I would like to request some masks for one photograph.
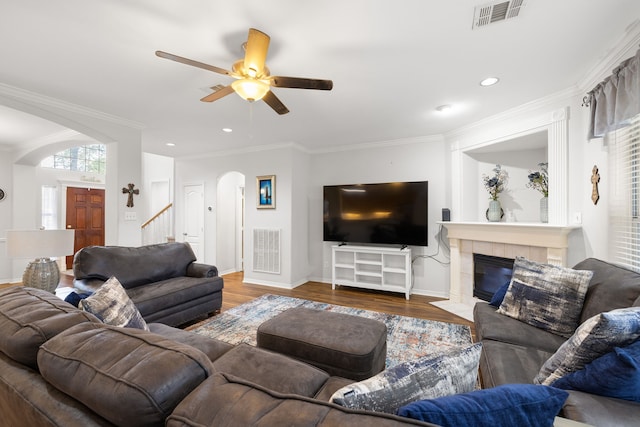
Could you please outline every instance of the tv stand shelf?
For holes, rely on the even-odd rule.
[[[405,293],[406,300],[410,299],[412,281],[411,276],[411,248],[397,248],[360,246],[337,245],[332,247],[332,289],[335,289],[336,285],[340,285],[379,290]]]

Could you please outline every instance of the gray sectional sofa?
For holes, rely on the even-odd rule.
[[[381,426],[434,426],[430,424],[386,414],[351,410],[327,402],[334,391],[353,381],[330,375],[315,367],[277,353],[243,344],[235,346],[159,323],[149,323],[150,331],[106,325],[90,314],[82,311],[43,290],[19,287],[0,290],[0,425],[37,427],[146,426],[319,426],[323,427],[352,425]]]
[[[480,363],[480,374],[484,388],[513,383],[532,383],[542,366],[567,339],[498,313],[497,308],[485,302],[478,302],[474,309],[474,320],[476,332],[476,340],[482,342],[483,348]],[[580,318],[581,323],[597,314],[621,308],[640,306],[640,274],[622,267],[596,259],[590,258],[579,263],[572,268],[579,270],[589,270],[594,272],[588,288]],[[595,426],[637,426],[640,421],[640,403],[576,391],[570,391],[570,395],[564,406],[561,416]]]
[[[219,276],[215,266],[195,262],[196,256],[188,243],[172,242],[139,247],[89,246],[81,249],[75,254],[73,263],[74,287],[82,292],[93,292],[112,276],[116,277],[138,309],[146,322],[154,322],[177,326],[221,309],[222,302],[223,278]]]

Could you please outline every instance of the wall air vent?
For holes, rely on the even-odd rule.
[[[498,0],[491,3],[475,7],[474,14],[473,29],[483,27],[498,22],[517,17],[519,14],[521,9],[525,6],[526,2],[525,0],[516,0],[502,1]]]
[[[280,229],[267,229],[257,228],[253,230],[253,271],[280,274]]]

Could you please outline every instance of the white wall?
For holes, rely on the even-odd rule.
[[[450,200],[448,196],[448,185],[450,181],[449,158],[447,146],[442,137],[425,137],[415,139],[368,145],[356,149],[316,154],[312,155],[309,194],[310,201],[309,224],[309,239],[310,277],[314,280],[331,283],[331,242],[323,243],[322,224],[322,186],[327,185],[405,181],[428,181],[428,203],[429,247],[412,247],[412,254],[414,258],[419,255],[434,255],[437,251],[437,241],[435,237],[440,227],[435,223],[441,220],[441,209],[450,206]],[[443,297],[449,294],[449,268],[431,259],[418,257],[413,263],[414,283],[413,293]],[[446,261],[446,257],[440,256],[440,260]],[[441,253],[445,250],[441,247]]]
[[[0,283],[9,282],[12,276],[10,260],[6,256],[6,235],[5,230],[12,229],[13,217],[13,171],[11,157],[8,153],[1,152],[0,157],[0,187],[5,193],[5,199],[0,202]]]
[[[216,242],[220,234],[217,229],[217,181],[225,174],[232,171],[237,171],[245,176],[245,195],[244,278],[245,282],[289,288],[305,282],[307,278],[300,279],[294,276],[292,265],[292,254],[299,252],[305,253],[308,242],[306,234],[299,233],[299,227],[292,227],[292,219],[300,205],[297,199],[302,190],[293,190],[293,181],[294,162],[300,160],[299,149],[291,145],[285,145],[270,149],[205,157],[176,159],[176,200],[182,200],[182,189],[184,185],[196,182],[204,183],[205,189],[204,207],[213,206],[212,211],[206,211],[204,229],[206,238],[204,262],[217,265],[219,256]],[[273,228],[281,230],[281,274],[276,274],[253,271],[252,249],[253,247],[252,234],[254,228]],[[256,177],[262,175],[276,175],[276,209],[256,209]],[[184,215],[181,204],[177,204],[176,217],[176,234],[179,238],[182,234]]]

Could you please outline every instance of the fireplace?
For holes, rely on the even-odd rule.
[[[474,279],[473,296],[486,301],[491,301],[492,296],[501,286],[510,281],[513,270],[514,259],[492,256],[476,253],[473,254],[474,272]]]
[[[441,222],[447,229],[451,255],[449,300],[432,302],[432,304],[472,321],[473,317],[473,307],[478,298],[473,296],[474,268],[473,254],[480,254],[515,259],[518,255],[537,262],[565,266],[567,259],[568,235],[575,229],[581,228],[577,225],[552,225],[539,223]]]

